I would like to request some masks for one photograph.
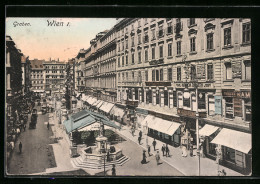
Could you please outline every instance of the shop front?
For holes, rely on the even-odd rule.
[[[248,174],[251,173],[251,164],[252,160],[251,147],[252,149],[251,140],[251,134],[243,132],[233,130],[225,128],[223,128],[219,133],[211,142],[212,143],[217,145],[221,145],[221,154],[220,163],[228,167],[244,174]]]
[[[152,115],[147,115],[146,117],[141,124],[145,127],[147,126],[148,132],[148,136],[152,137],[168,144],[176,147],[180,145],[180,128],[181,124],[173,121],[170,121],[156,117]]]

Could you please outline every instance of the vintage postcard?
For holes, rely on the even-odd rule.
[[[5,100],[5,176],[99,176],[114,177],[137,176],[251,176],[252,171],[251,90],[251,20],[244,18],[117,18],[23,18],[6,17],[5,54]]]

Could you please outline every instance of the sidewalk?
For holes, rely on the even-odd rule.
[[[180,147],[176,148],[172,146],[168,145],[170,152],[170,157],[163,157],[161,152],[161,148],[164,143],[158,140],[156,140],[157,144],[156,143],[156,147],[160,152],[160,156],[162,160],[178,170],[182,173],[187,176],[198,176],[198,157],[194,155],[196,155],[196,148],[194,151],[193,157],[190,157],[189,153],[187,157],[182,157],[181,149]],[[218,166],[215,162],[215,161],[208,158],[200,158],[200,176],[216,176],[218,175],[217,170]],[[123,125],[121,130],[116,130],[118,133],[131,140],[137,144],[139,145],[138,141],[138,135],[140,130],[135,131],[134,138],[132,135],[130,131],[130,127],[124,126]],[[220,165],[219,168],[220,170],[225,169],[227,176],[243,176],[243,175],[239,173],[228,168],[224,167]],[[151,152],[154,156],[156,152],[154,150],[153,145],[152,147],[153,138],[152,138],[148,136],[148,143],[151,147]],[[144,148],[145,149],[147,149],[146,140],[146,135],[142,136],[141,144],[140,146]],[[119,124],[120,123],[114,121],[118,126]]]
[[[57,117],[56,116],[55,112],[51,113],[48,113],[50,114],[48,115],[53,117],[49,119],[50,126],[54,135],[53,136],[57,138],[58,138],[58,143],[52,144],[54,154],[57,167],[53,168],[50,168],[46,169],[46,174],[49,173],[58,172],[69,171],[78,170],[72,166],[70,160],[71,160],[69,150],[70,152],[68,136],[63,128],[63,125],[58,123],[59,122]]]

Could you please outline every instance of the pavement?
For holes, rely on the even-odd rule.
[[[198,156],[196,156],[196,149],[194,149],[193,157],[190,157],[189,153],[187,157],[182,157],[182,152],[180,147],[176,148],[170,145],[168,145],[170,152],[170,157],[168,157],[162,156],[161,149],[161,148],[164,143],[158,140],[156,140],[157,144],[156,145],[156,149],[160,150],[161,159],[182,173],[187,176],[199,176],[199,168],[198,170],[199,165]],[[200,158],[200,176],[218,176],[218,165],[215,161],[205,157],[204,158]],[[116,132],[134,142],[140,146],[144,149],[147,150],[146,138],[146,134],[142,136],[141,145],[139,145],[138,140],[138,135],[140,130],[136,130],[134,136],[132,136],[130,129],[130,127],[126,126],[122,126],[121,130],[116,130]],[[220,165],[219,168],[220,170],[225,169],[225,170],[227,174],[226,176],[245,176],[241,174],[226,167]],[[154,156],[156,153],[153,148],[152,143],[154,139],[151,137],[147,136],[148,142],[148,143],[151,147],[151,152]],[[120,123],[114,121],[118,126],[119,124]]]

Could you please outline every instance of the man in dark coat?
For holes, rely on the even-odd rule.
[[[139,132],[139,137],[143,138],[142,137],[142,131]]]
[[[154,138],[153,144],[152,142],[154,149],[155,152],[156,148],[156,140]]]
[[[140,162],[143,164],[147,163],[146,162],[146,158],[145,149],[143,152],[143,160]]]
[[[139,145],[141,141],[141,137],[139,135],[138,139]]]
[[[165,146],[164,143],[161,149],[161,150],[163,154],[164,157],[165,147]]]
[[[21,154],[22,150],[22,143],[20,141],[19,146],[19,151]]]
[[[111,161],[110,160],[110,154],[108,150],[107,155],[107,162]]]
[[[112,176],[116,176],[115,164],[113,164],[112,172]]]

